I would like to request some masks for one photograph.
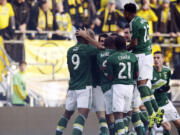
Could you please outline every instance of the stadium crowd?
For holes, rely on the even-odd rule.
[[[15,30],[19,30],[21,33],[25,33],[29,30],[37,31],[37,34],[31,33],[26,34],[26,37],[30,39],[44,39],[67,40],[71,39],[76,29],[83,28],[85,27],[94,30],[97,35],[104,33],[117,33],[123,36],[125,27],[127,23],[123,16],[123,8],[125,3],[132,2],[136,3],[138,10],[137,15],[144,18],[148,21],[150,27],[149,30],[153,43],[178,44],[180,43],[180,25],[178,25],[180,20],[180,0],[128,0],[124,1],[120,0],[0,0],[0,34],[5,40],[14,39],[19,40],[23,39],[22,34],[15,34]],[[160,50],[162,49],[166,57],[165,62],[170,64],[175,63],[174,65],[175,72],[180,66],[179,60],[180,56],[180,49],[178,48],[173,49],[169,47],[170,48],[161,48],[157,45],[154,45],[155,50]],[[14,46],[5,45],[6,50],[11,57],[16,61],[19,62],[23,60],[23,45],[12,45]],[[175,78],[180,76],[177,71]],[[46,31],[54,31],[54,33],[49,33]],[[167,34],[170,36],[163,36],[163,34]]]

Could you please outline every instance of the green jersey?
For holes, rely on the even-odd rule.
[[[83,44],[79,44],[79,43],[69,49],[67,55],[68,68],[70,73],[69,90],[76,90],[85,89],[87,85],[88,86],[92,86],[92,57],[93,57],[98,53],[97,48],[94,47],[89,45]]]
[[[124,50],[120,52],[116,52],[111,55],[107,60],[107,70],[108,76],[112,76],[113,78],[112,84],[122,84],[129,85],[133,84],[133,80],[135,79],[135,75],[138,71],[138,62],[136,56],[132,53],[129,52],[125,50]]]
[[[107,62],[107,58],[116,51],[111,49],[110,49],[107,49],[100,51],[97,56],[97,60],[98,66],[100,70],[100,84],[102,89],[104,93],[109,90],[110,90],[112,82],[107,79],[107,70],[106,72],[107,64],[106,66]]]
[[[100,86],[100,70],[97,63],[97,55],[94,55],[96,56],[92,58],[92,66],[93,64],[92,69],[92,73],[93,85],[94,89],[96,86]],[[98,51],[99,53],[99,50]]]
[[[152,83],[152,90],[154,91],[154,95],[159,106],[163,106],[167,104],[168,102],[168,93],[166,92],[162,92],[158,91],[158,87],[159,88],[165,85],[169,85],[170,78],[171,76],[171,72],[169,68],[165,66],[164,65],[161,72],[158,72],[154,66],[153,71],[153,80],[151,81]]]
[[[131,22],[130,23],[130,29],[131,35],[132,37],[130,38],[135,39],[139,40],[138,41],[138,43],[136,47],[134,48],[133,53],[138,54],[143,53],[147,54],[151,54],[152,50],[152,46],[149,36],[149,27],[148,22],[144,19],[138,16],[135,16]]]

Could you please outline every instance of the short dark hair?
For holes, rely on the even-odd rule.
[[[104,45],[106,48],[112,45],[113,43],[114,45],[114,39],[111,37],[107,37],[104,42]]]
[[[164,58],[164,55],[162,51],[157,51],[153,53],[155,54],[153,55],[157,54],[161,54]]]
[[[84,38],[80,36],[78,36],[76,35],[77,42],[80,43],[84,44],[88,44],[88,41]]]
[[[115,40],[114,43],[115,41],[115,45],[117,49],[118,50],[126,50],[126,42],[124,37],[119,35]]]
[[[124,11],[131,13],[136,13],[137,11],[136,5],[133,3],[129,3],[124,6]]]
[[[101,38],[101,37],[106,38],[108,37],[108,35],[104,33],[102,34],[100,34],[98,40],[99,42]]]
[[[116,33],[111,33],[110,36],[114,36],[118,37],[120,35]]]
[[[27,65],[26,61],[20,61],[19,63],[19,67],[20,66],[23,64]]]

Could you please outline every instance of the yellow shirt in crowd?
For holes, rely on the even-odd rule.
[[[9,23],[9,18],[13,16],[14,16],[14,12],[12,7],[10,3],[6,3],[6,5],[0,5],[0,29],[4,29],[4,28],[8,27]]]
[[[149,10],[144,11],[146,10],[139,10],[137,14],[139,16],[147,20],[149,24],[150,29],[149,32],[151,34],[153,34],[153,22],[157,22],[158,21],[158,17],[156,15],[153,10],[149,9]]]

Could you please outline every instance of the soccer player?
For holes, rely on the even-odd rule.
[[[147,109],[149,116],[149,128],[152,128],[154,124],[155,118],[158,126],[159,124],[160,126],[162,120],[163,112],[158,106],[154,96],[151,96],[151,84],[150,80],[152,80],[153,68],[152,46],[151,42],[149,38],[149,27],[148,22],[144,19],[140,17],[136,16],[136,5],[131,3],[124,5],[124,16],[129,23],[130,27],[130,31],[132,35],[130,45],[128,46],[128,50],[132,50],[132,51],[136,56],[138,60],[139,72],[138,80],[137,83],[140,94],[143,102]]]
[[[178,134],[180,135],[180,117],[176,109],[172,103],[168,98],[168,92],[170,88],[169,84],[171,76],[171,72],[169,68],[163,65],[164,61],[164,55],[159,51],[158,51],[154,53],[154,61],[153,76],[152,85],[152,89],[154,92],[155,97],[158,104],[165,112],[162,125],[163,125],[164,130],[163,133],[165,135],[170,135],[171,125],[169,122],[172,121],[173,123],[176,127],[178,131]]]
[[[141,126],[143,126],[143,132],[148,132],[148,115],[146,111],[146,109],[143,104],[141,99],[140,94],[137,88],[137,86],[135,83],[134,93],[133,93],[132,110],[132,118],[134,127],[138,135],[140,133],[138,133],[139,131]],[[129,44],[131,40],[131,37],[129,25],[126,25],[124,31],[124,37],[126,41],[127,44]],[[126,116],[126,120],[130,119],[131,117],[130,113]],[[126,124],[128,124],[127,126],[128,128],[129,123]],[[143,125],[142,123],[143,121]]]
[[[93,86],[92,95],[92,108],[91,110],[97,113],[96,114],[96,115],[99,121],[99,123],[100,135],[108,135],[108,127],[105,115],[105,108],[104,97],[100,84],[100,70],[97,63],[97,56],[100,50],[98,48],[97,52],[98,52],[96,56],[95,54],[93,58],[92,56],[92,82]],[[99,42],[103,44],[101,45],[104,45],[104,41],[108,35],[104,34],[101,34],[99,38]],[[95,40],[95,35],[93,31],[89,29],[86,31],[89,32],[90,37]]]
[[[98,66],[100,70],[100,85],[102,90],[104,94],[104,98],[106,114],[106,118],[108,123],[109,131],[110,135],[115,135],[114,130],[114,117],[112,111],[112,96],[111,81],[108,80],[106,75],[107,75],[106,67],[107,59],[108,57],[114,53],[115,53],[115,49],[114,40],[112,37],[107,37],[104,42],[104,46],[106,49],[100,51],[97,56],[97,60]],[[100,40],[101,42],[101,37]]]
[[[68,121],[74,112],[77,107],[79,115],[76,118],[73,127],[72,135],[82,135],[85,122],[88,116],[89,110],[91,106],[92,100],[92,73],[91,68],[92,70],[92,65],[91,58],[95,55],[97,54],[97,48],[94,47],[90,45],[88,45],[88,41],[86,40],[82,37],[77,34],[76,36],[77,38],[78,43],[74,46],[69,49],[67,55],[67,59],[68,67],[70,74],[69,88],[67,96],[66,103],[65,111],[62,117],[58,123],[58,125],[56,131],[56,135],[61,135],[63,134],[63,130],[66,128]],[[101,48],[101,44],[93,44],[95,45],[99,48]]]
[[[125,39],[121,36],[119,36],[115,39],[115,43],[116,49],[117,51],[107,58],[107,76],[109,80],[112,80],[112,89],[113,93],[112,100],[112,109],[115,119],[115,131],[117,135],[124,135],[125,133],[123,117],[123,113],[127,113],[130,109],[132,100],[134,85],[133,81],[138,72],[138,64],[137,59],[134,54],[131,53],[126,50],[126,43]]]

